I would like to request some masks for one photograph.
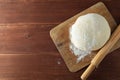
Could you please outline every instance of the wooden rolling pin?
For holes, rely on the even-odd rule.
[[[91,63],[86,70],[82,75],[81,78],[82,80],[86,80],[87,78],[91,73],[100,63],[108,53],[118,40],[119,40],[120,36],[120,23],[119,25],[115,31],[113,33],[110,39],[103,48],[100,49],[100,50],[92,60]]]

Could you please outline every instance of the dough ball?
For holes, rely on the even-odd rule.
[[[108,40],[110,36],[111,32],[110,27],[106,19],[102,16],[98,14],[94,13],[90,13],[79,17],[78,18],[75,23],[74,23],[70,29],[70,39],[72,44],[78,49],[86,51],[90,49],[93,50],[97,50],[101,48]]]

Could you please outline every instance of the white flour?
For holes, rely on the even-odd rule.
[[[70,42],[70,47],[71,51],[75,54],[74,55],[78,57],[77,59],[77,63],[78,62],[83,59],[83,58],[91,53],[91,51],[100,49],[100,48],[104,46],[104,45],[108,40],[110,36],[111,31],[110,28],[110,27],[106,19],[102,16],[98,14],[94,13],[90,13],[79,17],[78,18],[76,21],[71,27],[69,31],[69,35],[71,43]]]
[[[92,44],[89,44],[89,42],[87,47],[86,45],[87,49],[86,51],[84,50],[83,50],[76,48],[72,42],[70,44],[70,48],[72,52],[76,57],[77,55],[77,63],[83,59],[83,58],[91,53],[92,49],[92,48],[95,43],[96,42],[94,38],[93,37]],[[70,35],[70,37],[69,35],[71,41],[71,27],[69,31]],[[86,34],[85,36],[84,34],[85,38],[86,40],[87,38]],[[74,37],[79,37],[77,36],[76,36]]]

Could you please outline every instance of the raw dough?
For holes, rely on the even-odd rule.
[[[111,32],[110,27],[106,19],[102,16],[98,14],[94,13],[90,13],[79,17],[78,18],[75,23],[74,23],[70,29],[70,38],[71,42],[74,46],[74,47],[83,51],[96,50],[100,49],[108,40],[110,36]],[[78,53],[77,55],[79,55]]]

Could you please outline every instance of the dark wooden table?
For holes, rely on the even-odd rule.
[[[83,72],[86,68],[83,69],[75,73],[71,73],[67,68],[64,62],[52,41],[49,35],[49,31],[54,27],[62,22],[78,13],[94,4],[99,1],[103,1],[106,5],[115,19],[118,25],[120,22],[120,0],[0,0],[0,80],[79,80],[79,77]],[[100,65],[92,74],[89,78],[88,80],[120,80],[120,49],[117,49],[106,57]]]

